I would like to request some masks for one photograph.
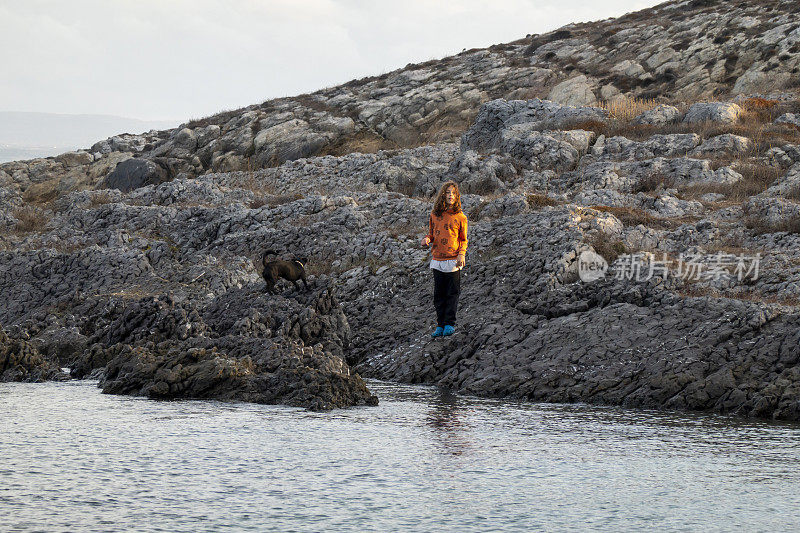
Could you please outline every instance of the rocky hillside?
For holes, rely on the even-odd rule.
[[[800,23],[788,2],[691,2],[666,4],[615,20],[579,25],[326,90],[195,121],[178,130],[107,139],[87,151],[0,167],[0,222],[7,230],[0,238],[0,286],[7,300],[0,308],[0,371],[5,379],[53,379],[66,366],[74,377],[98,376],[105,391],[160,398],[193,397],[288,403],[319,409],[376,402],[359,376],[441,385],[462,392],[549,401],[578,401],[705,410],[800,420],[800,98],[779,74],[797,66]],[[456,336],[432,341],[433,314],[427,251],[419,247],[434,192],[447,177],[459,182],[471,228]],[[267,248],[284,257],[307,256],[310,290],[298,292],[287,283],[276,296],[265,294],[258,261]],[[779,61],[751,54],[768,41],[777,48]],[[596,280],[583,277],[589,259],[601,267]],[[681,71],[668,81],[656,75],[665,64]],[[748,86],[768,67],[771,86]],[[732,49],[741,55],[733,62],[724,58]],[[725,78],[713,73],[721,60]],[[673,53],[660,63],[652,57]]]
[[[66,191],[107,186],[124,189],[207,173],[258,169],[305,157],[411,147],[457,139],[467,129],[481,104],[493,99],[520,99],[543,98],[569,105],[617,104],[628,97],[678,103],[797,88],[800,75],[800,15],[793,0],[689,0],[664,4],[615,19],[566,26],[555,31],[423,63],[297,97],[279,99],[191,121],[175,129],[134,136],[122,135],[99,142],[87,150],[52,158],[0,165],[0,183],[9,184],[30,198],[51,198]]]

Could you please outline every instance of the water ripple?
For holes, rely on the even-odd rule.
[[[370,382],[382,403],[376,408],[356,408],[319,414],[286,407],[204,401],[159,402],[101,394],[92,381],[36,384],[0,384],[1,422],[0,514],[8,531],[185,531],[230,529],[242,531],[376,531],[609,530],[797,530],[800,526],[800,425],[708,415],[577,405],[544,404],[460,397],[432,388]]]

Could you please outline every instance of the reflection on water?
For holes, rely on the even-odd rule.
[[[317,413],[286,407],[201,401],[160,402],[101,394],[92,382],[0,385],[0,405],[4,406],[0,432],[0,514],[4,530],[192,531],[225,529],[263,531],[376,531],[597,530],[726,530],[783,531],[800,529],[800,425],[738,419],[724,416],[575,405],[542,404],[458,396],[433,388],[370,382],[370,387],[381,399],[380,406]]]
[[[443,389],[437,391],[430,405],[430,411],[426,418],[427,423],[433,430],[433,436],[441,445],[442,453],[458,456],[469,452],[472,445],[470,441],[470,424],[465,420],[467,407],[459,404],[459,397],[448,390]]]

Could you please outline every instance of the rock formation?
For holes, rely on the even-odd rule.
[[[577,25],[305,95],[272,101],[185,124],[176,130],[115,137],[84,151],[49,159],[0,165],[0,286],[6,298],[0,316],[10,342],[54,367],[69,366],[74,378],[96,377],[106,392],[164,398],[214,398],[288,404],[320,409],[376,402],[359,376],[436,385],[467,393],[550,401],[576,401],[703,410],[800,420],[800,132],[794,119],[800,112],[800,98],[791,85],[800,57],[800,19],[788,2],[671,2],[614,20]],[[471,231],[456,336],[433,341],[427,252],[419,247],[433,195],[445,178],[458,181]],[[307,256],[310,290],[298,292],[285,282],[276,296],[267,295],[255,264],[266,248],[284,257]],[[583,281],[580,263],[589,252],[611,266],[599,280]],[[3,379],[29,379],[19,370]]]

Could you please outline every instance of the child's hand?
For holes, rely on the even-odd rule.
[[[465,257],[463,254],[459,254],[457,257],[456,262],[456,267],[463,267],[465,264]]]
[[[422,241],[422,247],[424,248],[428,246],[429,246],[430,242],[431,242],[429,237],[426,236]]]

